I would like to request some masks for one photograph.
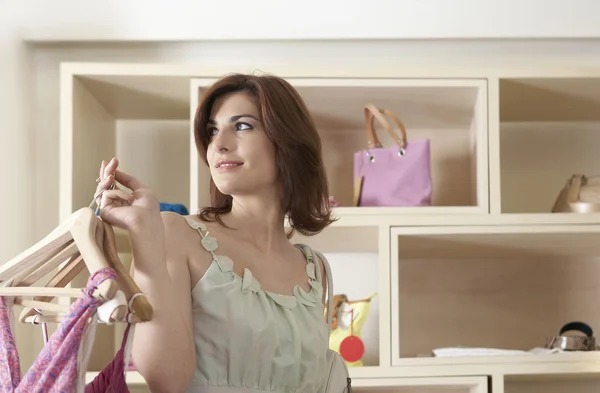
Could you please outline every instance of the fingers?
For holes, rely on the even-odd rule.
[[[102,193],[101,197],[101,204],[100,202],[101,209],[105,209],[108,207],[114,207],[129,206],[134,199],[134,196],[125,191],[120,189],[115,189],[113,190],[106,190]]]
[[[147,187],[143,183],[136,178],[126,173],[119,170],[114,171],[116,181],[117,181],[124,186],[129,189],[133,191]]]
[[[117,158],[113,158],[108,162],[102,161],[100,169],[100,176],[98,180],[98,184],[94,199],[101,210],[107,207],[112,207],[130,205],[134,200],[133,196],[117,186],[117,182],[121,184],[126,188],[132,191],[138,190],[146,187],[143,183],[136,178],[128,174],[117,169],[119,162]]]
[[[115,179],[114,175],[110,175],[99,182],[97,188],[96,192],[97,192],[103,189],[108,189],[114,184],[115,180]]]
[[[99,182],[99,183],[95,192],[94,199],[98,207],[101,207],[102,199],[103,194],[108,191],[116,188],[115,185],[115,179],[113,175],[112,175],[107,178]]]
[[[111,161],[107,162],[103,160],[101,164],[100,169],[99,176],[97,180],[98,184],[96,191],[96,194],[103,189],[107,188],[111,186],[114,179],[114,173],[118,165],[118,161],[115,157]]]
[[[142,188],[147,188],[144,184],[136,178],[124,172],[117,169],[119,164],[118,158],[112,158],[108,163],[102,162],[101,168],[100,181],[104,186],[110,186],[112,181],[113,180],[108,180],[106,184],[101,182],[113,175],[116,177],[116,181],[132,191]]]
[[[115,188],[116,184],[114,174],[119,163],[117,159],[114,158],[107,162],[103,160],[100,167],[99,176],[97,180],[98,184],[95,192],[94,199],[97,205],[100,207],[102,202],[102,196],[105,191],[111,189]]]
[[[100,177],[101,179],[102,180],[114,174],[117,169],[119,162],[117,158],[113,158],[105,165],[101,169],[102,172]],[[104,160],[103,163],[104,165]]]
[[[104,178],[104,171],[107,164],[107,162],[103,160],[101,164],[99,175],[99,180],[103,180]]]

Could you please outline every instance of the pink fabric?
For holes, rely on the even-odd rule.
[[[432,185],[430,163],[430,141],[426,140],[408,141],[403,155],[399,154],[401,148],[397,145],[385,148],[375,148],[354,152],[354,179],[362,176],[362,190],[360,196],[359,206],[427,206],[431,205]]]
[[[109,364],[96,376],[92,382],[86,385],[85,393],[128,393],[130,392],[126,384],[125,371],[125,349],[127,338],[131,325],[128,325],[125,331],[120,350]]]
[[[101,282],[109,278],[116,278],[115,271],[109,267],[93,273],[88,281],[86,286],[82,291],[83,295],[70,306],[69,311],[22,380],[20,380],[19,357],[10,325],[10,308],[0,296],[0,340],[1,344],[0,361],[0,391],[4,393],[31,393],[35,392],[62,393],[72,393],[76,391],[78,375],[78,355],[84,331],[89,319],[101,302],[92,296],[93,292]]]

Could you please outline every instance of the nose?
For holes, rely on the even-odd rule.
[[[216,152],[226,152],[231,151],[234,147],[234,139],[231,134],[233,134],[227,130],[223,130],[219,132],[214,137],[212,143]]]
[[[227,146],[221,144],[216,146],[216,151],[221,152],[219,153],[227,152],[230,150],[227,147]]]

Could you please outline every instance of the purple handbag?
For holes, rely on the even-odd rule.
[[[389,207],[402,206],[431,206],[432,185],[430,163],[430,143],[428,139],[412,141],[408,142],[405,127],[395,114],[387,109],[380,110],[372,104],[367,104],[364,109],[368,141],[368,149],[354,152],[355,206],[385,206]],[[397,146],[387,147],[382,147],[374,128],[374,121],[375,117],[396,142]],[[384,114],[392,118],[398,127],[401,137],[395,132],[386,120]]]

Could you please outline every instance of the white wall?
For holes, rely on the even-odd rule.
[[[32,47],[30,56],[31,96],[26,107],[30,114],[32,143],[22,145],[27,149],[33,149],[33,157],[16,169],[20,173],[30,170],[28,177],[37,193],[34,199],[23,203],[27,214],[35,213],[32,218],[33,226],[26,235],[38,239],[54,227],[58,219],[58,175],[59,103],[58,99],[59,79],[59,64],[63,61],[104,62],[181,62],[223,67],[223,73],[228,72],[230,66],[251,66],[267,72],[273,67],[311,67],[318,58],[319,64],[333,70],[349,66],[368,67],[379,64],[401,67],[413,66],[475,66],[518,65],[526,63],[539,62],[540,68],[552,61],[558,61],[565,65],[569,62],[600,66],[600,58],[594,55],[600,52],[600,40],[592,41],[540,42],[530,41],[460,42],[429,41],[425,42],[378,41],[321,42],[300,41],[288,42],[242,42],[238,41],[183,43],[74,43],[37,45]]]
[[[593,0],[576,0],[567,7],[562,0],[506,0],[501,2],[468,0],[432,0],[428,1],[382,0],[368,7],[366,1],[303,1],[302,7],[285,8],[280,1],[229,2],[165,1],[127,1],[25,0],[17,3],[0,0],[3,4],[0,29],[0,75],[2,79],[0,129],[3,139],[0,163],[4,170],[3,189],[0,193],[0,203],[4,208],[0,259],[5,259],[42,234],[56,223],[58,108],[58,64],[62,60],[196,62],[222,65],[225,73],[229,64],[255,64],[259,68],[282,64],[291,66],[309,64],[318,59],[334,68],[360,64],[366,66],[379,62],[389,62],[402,66],[410,63],[432,65],[456,63],[472,64],[473,60],[482,64],[539,60],[564,62],[566,58],[595,63],[599,47],[596,41],[576,40],[564,41],[447,40],[452,38],[547,37],[600,37],[600,24],[596,23],[596,16],[600,14],[600,2]],[[112,41],[104,44],[78,43],[73,46],[39,46],[40,42],[57,41]],[[194,43],[121,44],[130,41],[200,40]],[[332,39],[354,37],[358,40],[336,41]],[[365,38],[397,38],[393,40],[365,40]],[[33,144],[25,141],[30,132],[34,139]],[[437,37],[442,40],[405,40]],[[308,38],[322,38],[322,41],[307,41]],[[263,41],[241,42],[249,38]],[[27,90],[30,84],[36,85],[34,90]],[[239,41],[220,41],[235,38]]]
[[[275,0],[202,1],[186,0],[173,1],[133,0],[89,0],[84,2],[76,0],[20,0],[35,6],[36,12],[29,13],[27,38],[33,40],[156,40],[257,39],[399,39],[531,38],[561,38],[600,37],[600,26],[597,22],[600,11],[600,2],[593,0],[501,0],[306,0],[299,2]]]
[[[29,52],[20,42],[19,18],[24,18],[24,13],[20,7],[16,6],[7,14],[4,9],[0,13],[0,101],[0,166],[2,174],[0,178],[0,200],[2,223],[0,227],[0,258],[4,258],[14,253],[28,242],[32,224],[31,208],[33,176],[31,154],[31,144],[27,139],[29,135],[27,116],[28,109],[27,100],[28,96],[27,92],[30,85],[30,63]]]
[[[145,0],[143,8],[138,0],[118,1],[26,0],[19,2],[0,1],[0,143],[2,225],[0,229],[0,261],[7,259],[45,234],[57,224],[58,184],[58,66],[61,61],[189,62],[222,66],[225,74],[229,65],[251,64],[266,71],[271,66],[304,66],[318,61],[334,69],[351,65],[369,66],[383,62],[401,67],[410,64],[437,66],[441,64],[463,64],[487,66],[503,63],[539,62],[541,67],[548,61],[577,62],[598,66],[600,61],[594,54],[600,53],[600,41],[592,40],[513,41],[499,40],[445,40],[449,38],[572,37],[600,38],[600,27],[595,18],[600,12],[598,0],[579,0],[567,7],[563,1],[523,0],[488,1],[460,0],[415,1],[381,0],[378,6],[366,7],[356,1],[303,1],[303,8],[261,7],[267,1],[239,2],[235,7],[229,2],[201,2],[180,2],[176,9],[172,0],[165,7]],[[188,43],[123,43],[124,41],[199,40]],[[57,40],[72,41],[99,40],[105,43],[39,44]],[[23,364],[28,365],[36,348],[22,355]],[[402,40],[437,37],[441,40]],[[27,329],[20,328],[19,335],[26,338]],[[336,38],[359,38],[347,41],[332,41]],[[248,38],[264,40],[241,43]],[[385,42],[374,38],[397,38]],[[323,41],[310,41],[306,38],[323,38]],[[280,41],[287,37],[295,42]],[[26,14],[22,5],[30,7]],[[235,38],[239,41],[219,41]]]
[[[0,229],[0,262],[16,254],[24,247],[28,246],[32,235],[33,216],[32,201],[34,197],[33,182],[34,176],[32,156],[32,145],[28,139],[30,135],[28,120],[29,109],[27,92],[31,82],[29,50],[21,44],[19,21],[25,14],[19,5],[12,5],[10,11],[6,13],[6,6],[2,4],[0,14],[0,135],[0,201],[1,212]],[[23,365],[31,364],[33,354],[25,344],[30,340],[33,332],[40,333],[39,329],[32,326],[18,327],[14,333],[18,348],[23,349],[19,355]]]

